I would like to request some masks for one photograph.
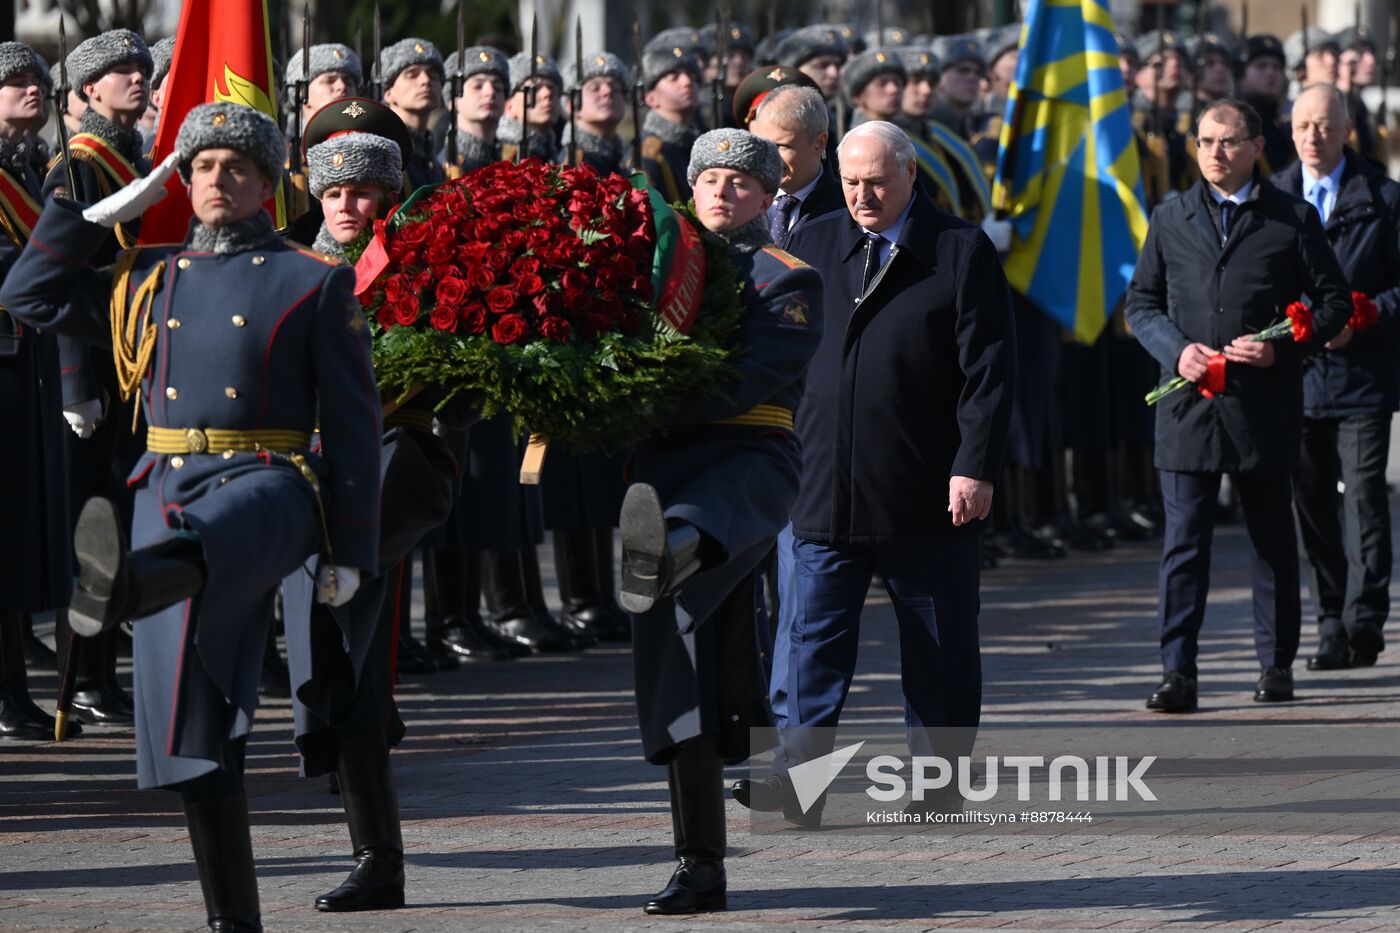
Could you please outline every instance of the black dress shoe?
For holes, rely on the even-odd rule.
[[[495,661],[510,660],[513,656],[502,643],[488,640],[476,628],[460,623],[447,625],[442,631],[439,639],[429,642],[429,650],[434,651],[445,651],[462,660],[469,661]]]
[[[993,541],[998,550],[1006,557],[1017,559],[1034,559],[1039,560],[1064,558],[1067,552],[1058,543],[1038,538],[1019,526],[998,533],[993,537]]]
[[[53,738],[54,728],[52,720],[45,721],[43,717],[34,715],[28,704],[18,702],[4,689],[0,687],[0,737],[21,740],[44,740]]]
[[[1111,536],[1078,522],[1068,521],[1062,523],[1043,526],[1034,534],[1041,539],[1051,541],[1064,548],[1082,551],[1096,552],[1111,549],[1116,545]]]
[[[785,820],[793,829],[819,829],[822,823],[822,810],[819,804],[804,813],[788,778],[782,775],[773,774],[761,781],[756,782],[749,779],[739,779],[731,787],[731,796],[744,807],[759,812],[782,812]]]
[[[1176,671],[1170,671],[1165,674],[1162,682],[1147,701],[1146,708],[1153,711],[1174,713],[1192,711],[1198,708],[1197,681],[1195,677],[1189,677]]]
[[[1374,665],[1379,654],[1384,648],[1384,638],[1380,627],[1369,623],[1360,623],[1349,634],[1349,644],[1353,667],[1369,667]]]
[[[485,641],[500,648],[511,658],[527,657],[534,653],[532,648],[506,635],[491,621],[478,617],[465,619],[465,626],[470,628]]]
[[[408,632],[400,632],[396,667],[400,675],[436,673],[440,668],[438,664],[428,653],[426,648]]]
[[[402,853],[388,849],[367,848],[354,854],[355,866],[345,881],[334,890],[317,898],[314,905],[317,910],[329,912],[343,912],[396,909],[404,906],[405,894],[404,862]]]
[[[53,671],[57,669],[57,657],[55,651],[35,635],[31,629],[26,628],[24,635],[24,653],[26,664],[30,670],[40,670]]]
[[[1315,656],[1307,660],[1307,670],[1314,671],[1340,670],[1351,667],[1352,661],[1350,648],[1345,637],[1331,634],[1321,637]]]
[[[604,609],[601,605],[592,604],[575,608],[565,607],[561,613],[561,620],[578,633],[593,639],[594,645],[598,642],[624,642],[630,640],[630,621],[620,616],[615,616]]]
[[[463,657],[441,640],[430,637],[423,643],[426,652],[438,671],[454,670],[459,668]]]
[[[645,913],[655,915],[675,915],[727,910],[727,884],[723,861],[719,859],[700,859],[682,857],[667,886],[658,894],[647,902],[644,908]]]
[[[74,694],[72,704],[72,717],[80,722],[88,724],[117,725],[134,725],[134,717],[132,709],[123,700],[122,691],[105,683],[97,683],[78,690]]]
[[[543,624],[532,613],[519,617],[494,621],[494,625],[503,635],[535,651],[548,652],[567,652],[575,649],[575,643],[570,633]]]
[[[1289,702],[1294,700],[1293,677],[1290,669],[1277,667],[1266,667],[1262,671],[1259,681],[1253,696],[1254,702]]]

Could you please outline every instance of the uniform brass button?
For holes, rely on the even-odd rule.
[[[265,263],[265,257],[261,255],[256,256],[252,257],[252,265],[259,266]]]
[[[178,329],[181,325],[181,320],[174,318],[167,319],[166,326],[170,329]]]
[[[236,314],[232,316],[232,322],[235,327],[244,327],[246,324],[246,319],[241,315]]]
[[[170,462],[172,467],[177,470],[182,468],[184,464],[184,460],[183,457],[177,455],[172,457]]]
[[[231,449],[223,451],[222,455],[223,459],[230,459],[235,456],[235,451]],[[226,482],[226,478],[223,480]]]
[[[180,258],[177,262],[177,267],[182,270],[190,268],[191,260],[187,258]]]
[[[227,484],[229,481],[229,477],[225,476],[220,478],[220,486]]]
[[[236,388],[232,387],[226,387],[225,392],[227,398],[232,399],[236,399],[238,395]]]
[[[166,388],[165,393],[167,399],[174,400],[178,399],[178,391],[174,386]]]

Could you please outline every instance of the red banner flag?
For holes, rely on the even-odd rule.
[[[170,72],[165,81],[166,95],[151,161],[156,165],[173,150],[181,123],[192,108],[208,102],[231,102],[250,105],[277,120],[277,84],[273,66],[266,0],[187,0],[182,10]],[[184,241],[192,211],[188,197],[177,173],[168,183],[169,196],[142,215],[140,241],[147,244]],[[281,186],[267,207],[279,229],[285,225]]]

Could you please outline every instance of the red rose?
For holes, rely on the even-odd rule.
[[[502,249],[496,250],[488,254],[486,262],[493,270],[500,271],[507,269],[511,263],[512,257],[510,253]]]
[[[481,334],[485,329],[487,318],[487,310],[480,302],[473,302],[463,307],[459,314],[459,319],[463,328],[472,334]]]
[[[455,253],[454,244],[449,241],[445,243],[434,243],[426,250],[424,255],[426,260],[430,265],[437,266],[448,264],[453,260]]]
[[[385,294],[386,300],[395,302],[407,299],[411,295],[408,277],[401,273],[391,275],[385,283]]]
[[[515,314],[507,314],[497,319],[492,328],[492,337],[495,342],[503,344],[509,344],[516,343],[524,337],[528,330],[528,326],[524,318]]]
[[[408,300],[394,304],[395,312],[395,316],[398,324],[404,326],[410,326],[417,322],[419,314],[419,309],[416,302],[411,298]]]
[[[540,332],[545,338],[561,342],[567,342],[571,336],[572,328],[568,321],[561,317],[553,316],[544,318],[540,323],[539,328]]]
[[[489,244],[478,241],[471,241],[459,247],[457,255],[460,262],[470,265],[474,265],[484,261],[489,251]]]
[[[500,286],[490,290],[487,295],[487,304],[491,311],[499,315],[503,315],[511,309],[516,302],[517,296],[515,290],[507,286]]]
[[[509,230],[501,238],[502,247],[511,255],[507,259],[522,252],[526,248],[527,240],[527,236],[525,232],[521,230]]]
[[[461,304],[465,297],[468,289],[467,284],[459,278],[453,277],[440,279],[437,285],[435,296],[439,305],[447,305],[455,307]]]
[[[519,277],[516,281],[516,285],[519,291],[527,295],[536,295],[544,289],[544,283],[541,277],[535,274],[527,274]]]
[[[455,332],[458,321],[458,315],[455,307],[440,304],[431,314],[431,323],[434,328],[440,331]]]
[[[570,289],[566,288],[563,293],[563,307],[571,313],[577,314],[584,313],[591,309],[593,305],[592,298],[583,289]]]
[[[380,326],[386,330],[390,329],[398,324],[394,306],[388,303],[386,303],[379,308],[376,318]]]
[[[467,281],[472,288],[484,291],[492,287],[495,281],[495,273],[490,267],[484,264],[480,264],[472,267],[468,272]]]
[[[519,276],[533,275],[539,273],[540,263],[536,257],[523,257],[515,262],[511,268],[514,275]]]
[[[393,236],[394,243],[409,247],[420,245],[427,241],[431,232],[429,223],[415,222],[406,225],[398,229]]]
[[[588,277],[582,272],[576,269],[572,269],[563,273],[561,279],[561,283],[565,290],[581,290],[587,288],[589,284]]]
[[[416,295],[421,295],[434,285],[434,276],[431,270],[424,269],[412,275],[410,282],[412,292]]]
[[[595,281],[598,288],[606,290],[615,289],[619,283],[619,277],[617,271],[610,266],[605,266],[596,270],[595,275]]]

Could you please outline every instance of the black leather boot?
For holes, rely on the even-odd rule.
[[[396,613],[397,629],[396,670],[400,676],[433,673],[440,670],[438,663],[430,656],[425,646],[413,636],[411,625],[411,596],[413,584],[413,564],[411,554],[391,571],[395,576],[385,600],[385,606],[393,605]]]
[[[528,604],[522,562],[522,551],[483,551],[483,585],[487,606],[491,614],[491,623],[502,635],[532,650],[547,652],[571,651],[575,645],[570,634],[557,625],[550,626],[537,619]]]
[[[136,551],[128,551],[120,516],[112,501],[95,496],[85,504],[74,533],[74,546],[78,561],[78,579],[68,614],[68,623],[79,636],[90,638],[107,631],[126,619],[139,618],[196,595],[204,585],[204,561],[197,537],[184,533]]]
[[[55,650],[50,648],[34,634],[32,616],[28,613],[23,613],[23,622],[24,648],[27,666],[31,669],[52,671],[57,670],[57,659]]]
[[[723,859],[725,852],[725,821],[723,787],[723,765],[712,738],[700,737],[683,743],[676,757],[668,766],[668,778],[676,853],[679,863],[666,887],[646,903],[644,909],[647,914],[690,914],[727,909],[727,885]]]
[[[403,907],[405,884],[403,846],[397,796],[387,747],[382,730],[342,739],[338,753],[337,774],[353,847],[355,866],[346,880],[334,890],[315,899],[315,909],[334,912],[392,909]]]
[[[462,588],[462,613],[459,627],[449,629],[445,635],[449,644],[484,644],[487,652],[484,656],[492,660],[525,657],[533,653],[531,648],[505,635],[481,615],[482,589],[482,552],[478,550],[462,550],[455,553],[460,557]]]
[[[470,655],[455,651],[444,641],[447,628],[459,625],[461,612],[461,583],[459,575],[460,565],[455,551],[424,548],[421,552],[421,561],[425,635],[423,643],[426,652],[440,670],[456,669],[464,658],[470,659]]]
[[[655,603],[701,569],[700,551],[702,536],[700,530],[685,522],[667,522],[659,495],[651,485],[635,482],[627,489],[620,516],[620,528],[622,539],[622,567],[621,606],[628,611],[639,614],[649,611]]]
[[[184,800],[184,810],[199,878],[206,906],[209,929],[218,933],[261,933],[260,908],[251,842],[246,792],[239,792],[211,800]]]
[[[626,640],[619,632],[625,629],[630,635],[630,623],[609,614],[604,606],[599,583],[598,560],[593,529],[586,529],[581,531],[557,531],[553,533],[556,572],[562,605],[561,616],[564,622],[576,631],[591,637],[596,641],[619,641]]]
[[[587,631],[577,629],[567,624],[554,614],[548,605],[544,593],[537,548],[531,545],[521,552],[521,566],[525,588],[526,602],[537,621],[544,626],[554,628],[571,640],[573,650],[591,647],[597,644],[597,639]]]
[[[23,633],[23,613],[17,610],[0,610],[0,737],[27,740],[53,739],[55,719],[36,705],[29,695]]]
[[[630,642],[632,637],[630,616],[618,603],[616,594],[618,583],[614,558],[614,528],[599,528],[592,531],[594,538],[594,562],[597,578],[600,611],[609,617],[611,621],[607,629],[600,636],[601,641]]]

